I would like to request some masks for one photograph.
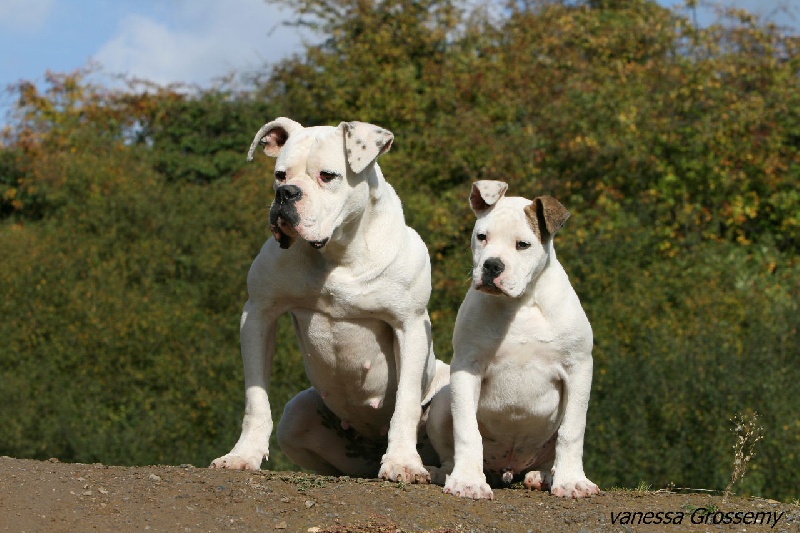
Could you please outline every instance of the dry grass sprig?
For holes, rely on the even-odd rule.
[[[734,485],[743,479],[746,473],[749,461],[755,456],[755,446],[757,442],[763,439],[763,434],[764,428],[758,424],[758,415],[756,411],[750,414],[737,414],[732,420],[734,427],[730,430],[736,434],[736,440],[733,446],[734,452],[734,458],[732,474],[723,496],[723,502],[727,501]]]

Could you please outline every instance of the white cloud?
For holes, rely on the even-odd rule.
[[[6,31],[12,31],[18,33],[35,31],[44,27],[48,19],[53,10],[55,0],[0,0],[0,26]]]
[[[126,74],[164,84],[172,82],[189,82],[205,84],[234,70],[239,71],[251,70],[283,58],[301,49],[301,36],[295,31],[280,24],[293,15],[261,0],[240,0],[236,2],[221,2],[217,0],[182,0],[167,4],[171,10],[159,13],[159,18],[140,14],[129,14],[122,19],[116,36],[104,44],[94,56],[109,72]]]

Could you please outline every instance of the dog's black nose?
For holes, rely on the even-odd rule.
[[[501,259],[497,258],[489,258],[484,262],[482,270],[484,276],[491,280],[493,280],[503,272],[505,268],[505,266]]]
[[[277,188],[276,193],[276,200],[278,204],[288,203],[296,201],[302,197],[302,191],[299,186],[293,185],[284,185]]]

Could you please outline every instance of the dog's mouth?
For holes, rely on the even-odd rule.
[[[288,249],[294,242],[295,238],[302,237],[294,227],[286,220],[282,217],[278,216],[270,225],[270,230],[282,249]],[[330,239],[328,236],[327,238],[316,240],[309,240],[307,241],[312,248],[319,250],[326,246]]]
[[[504,294],[504,291],[492,282],[485,282],[481,281],[475,285],[475,289],[479,291],[494,295],[500,295]]]
[[[287,249],[290,247],[294,240],[291,234],[295,232],[289,223],[281,217],[276,217],[270,224],[270,230],[282,249]]]

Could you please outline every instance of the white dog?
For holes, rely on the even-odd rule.
[[[570,214],[555,198],[544,196],[531,201],[520,197],[504,197],[508,185],[498,181],[478,181],[473,187],[469,201],[477,219],[472,236],[473,282],[458,313],[453,339],[454,357],[451,366],[451,383],[435,396],[428,422],[428,434],[442,462],[442,469],[432,469],[446,493],[468,498],[494,498],[484,472],[498,476],[508,485],[518,474],[529,489],[549,489],[553,495],[577,498],[599,493],[599,488],[585,476],[583,468],[583,441],[592,375],[592,330],[581,304],[554,252],[553,238]]]
[[[288,118],[279,118],[261,127],[250,148],[249,160],[260,143],[268,156],[277,157],[274,173],[275,198],[269,213],[274,238],[266,241],[248,274],[248,298],[241,320],[241,348],[245,373],[246,403],[241,436],[230,453],[213,461],[211,468],[258,469],[268,454],[268,443],[273,426],[267,392],[276,340],[276,321],[281,313],[291,313],[307,374],[313,386],[299,394],[287,404],[277,430],[280,447],[294,463],[320,473],[372,477],[409,482],[430,481],[417,448],[418,431],[425,432],[423,407],[448,380],[448,366],[434,358],[427,306],[431,290],[429,255],[418,233],[406,226],[399,197],[385,180],[375,159],[390,149],[394,134],[377,126],[359,122],[343,122],[337,127],[304,127]]]

